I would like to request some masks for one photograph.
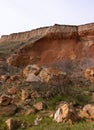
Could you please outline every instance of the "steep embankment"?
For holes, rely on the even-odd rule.
[[[41,28],[34,30],[22,33],[11,34],[11,35],[6,36],[2,36],[2,38],[0,40],[0,45],[3,43],[11,43],[12,47],[12,54],[16,49],[16,53],[10,56],[7,61],[8,63],[19,67],[28,65],[29,64],[49,65],[53,64],[55,65],[57,64],[63,66],[67,64],[72,64],[69,62],[74,62],[80,66],[85,67],[94,65],[93,61],[94,55],[94,24],[92,23],[93,24],[88,24],[79,26],[75,26],[59,25],[50,26],[50,27]],[[74,68],[70,65],[69,66],[70,68]],[[75,69],[77,67],[76,65]],[[67,69],[69,69],[68,66]],[[14,45],[14,49],[13,47]]]

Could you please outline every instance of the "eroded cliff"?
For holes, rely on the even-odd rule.
[[[19,67],[25,66],[29,64],[48,65],[59,65],[64,67],[62,68],[66,68],[66,64],[67,64],[73,69],[71,66],[72,64],[72,67],[74,63],[78,65],[74,67],[75,68],[76,68],[81,65],[82,69],[87,67],[89,66],[93,66],[94,64],[93,60],[94,56],[94,23],[90,23],[92,24],[88,24],[79,26],[57,25],[57,24],[53,26],[41,28],[34,30],[22,33],[11,34],[11,35],[6,36],[2,36],[0,40],[0,44],[4,42],[4,43],[9,42],[15,42],[15,46],[16,44],[21,45],[17,47],[16,52],[14,47],[14,54],[10,55],[10,56],[7,60],[8,63]],[[24,44],[18,44],[20,41],[20,43],[24,42]],[[67,70],[69,69],[67,66]]]

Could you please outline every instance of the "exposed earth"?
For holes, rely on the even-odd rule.
[[[24,129],[27,130],[31,129],[33,130],[37,130],[39,125],[42,125],[46,123],[46,128],[42,128],[38,130],[42,130],[48,130],[47,127],[47,120],[49,120],[48,122],[55,122],[64,124],[69,123],[70,125],[84,121],[85,123],[90,122],[90,123],[94,121],[94,59],[94,23],[89,24],[81,25],[80,26],[62,25],[55,24],[54,26],[45,27],[25,32],[16,33],[8,35],[5,35],[0,38],[0,115],[0,119],[2,123],[0,125],[2,130],[14,130],[18,129],[20,130]],[[62,130],[64,126],[60,126],[60,130]],[[90,130],[94,130],[93,126]]]

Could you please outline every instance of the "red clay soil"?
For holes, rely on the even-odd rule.
[[[29,64],[34,64],[45,65],[54,63],[62,61],[64,59],[69,59],[73,60],[78,59],[82,57],[82,53],[83,45],[79,42],[76,40],[70,39],[72,40],[66,40],[60,39],[61,40],[56,39],[58,40],[49,39],[51,40],[47,39],[41,39],[41,40],[36,42],[36,43],[32,45],[34,46],[30,46],[30,45],[24,48],[24,50],[20,51],[19,50],[19,54],[18,52],[15,59],[15,57],[11,60],[10,60],[11,62],[10,63],[17,66],[21,66]]]
[[[55,25],[50,27],[42,28],[39,29],[24,33],[12,34],[8,36],[5,36],[1,38],[1,41],[8,40],[15,41],[15,40],[19,41],[20,38],[22,41],[22,37],[23,37],[23,41],[25,40],[26,43],[24,47],[18,49],[17,53],[9,57],[8,62],[8,63],[19,67],[28,65],[29,64],[33,64],[46,65],[53,64],[64,61],[65,59],[74,61],[77,60],[81,60],[85,58],[87,59],[92,58],[94,57],[94,24],[92,23],[93,24],[88,24],[79,26],[75,26],[59,25]],[[15,38],[14,36],[15,34]],[[27,34],[28,33],[28,36]]]

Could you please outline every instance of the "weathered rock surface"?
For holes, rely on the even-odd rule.
[[[79,26],[75,26],[59,25],[56,24],[56,25],[44,28],[41,28],[27,32],[22,33],[12,34],[7,36],[3,36],[0,41],[0,42],[5,41],[25,41],[25,44],[19,47],[17,52],[10,57],[9,56],[8,63],[17,66],[25,66],[29,64],[32,64],[47,65],[59,63],[63,61],[66,62],[66,60],[74,61],[82,60],[82,63],[86,66],[85,61],[89,60],[94,57],[94,34],[94,24],[92,23],[93,24],[88,24]],[[94,65],[93,61],[92,63],[91,61],[88,66]]]
[[[30,95],[28,91],[24,89],[22,89],[21,98],[22,101],[24,101],[29,98]]]
[[[10,116],[15,114],[17,109],[17,106],[14,104],[10,104],[6,106],[0,106],[0,115],[3,116]]]
[[[31,108],[26,111],[26,115],[29,115],[34,114],[38,111],[34,108]]]
[[[94,67],[90,67],[92,68],[87,68],[85,71],[85,77],[90,80],[94,82]]]
[[[3,116],[10,116],[16,113],[17,108],[16,104],[13,103],[13,99],[9,96],[5,94],[4,94],[0,96],[0,115]]]
[[[6,95],[1,95],[0,100],[0,106],[6,106],[10,104],[12,100],[12,98]]]
[[[12,119],[14,118],[9,118],[6,122],[8,129],[9,130],[14,130],[18,129],[21,125],[21,122],[18,120]]]
[[[1,91],[6,89],[6,93],[10,94],[15,99],[13,100],[10,98],[5,96],[0,99],[0,116],[9,116],[14,114],[19,114],[19,113],[28,115],[32,113],[34,114],[36,109],[42,112],[47,106],[43,101],[39,102],[35,104],[36,100],[41,97],[48,99],[53,98],[58,93],[65,94],[71,90],[70,87],[75,84],[75,85],[79,84],[80,87],[84,86],[82,81],[86,81],[87,87],[89,83],[88,80],[80,80],[81,78],[77,79],[78,83],[70,82],[72,84],[69,84],[69,78],[76,80],[72,76],[76,77],[77,76],[82,76],[82,73],[87,79],[94,80],[94,27],[94,23],[85,25],[78,26],[56,25],[50,27],[42,28],[22,33],[12,34],[7,36],[3,36],[0,40],[0,81],[2,85]],[[80,118],[92,119],[94,114],[94,106],[89,104],[84,107],[80,112],[78,118],[78,114],[72,104],[67,103],[63,103],[56,112],[54,116],[54,120],[59,123],[60,122],[74,122]],[[40,118],[36,118],[35,125],[38,125]],[[16,103],[17,103],[19,109],[18,113],[16,113],[17,108]],[[18,90],[13,86],[17,85]],[[19,82],[19,79],[22,75],[22,78]],[[20,77],[16,76],[20,73]],[[28,112],[24,113],[25,109]],[[10,85],[8,89],[7,84]],[[66,87],[68,91],[65,91]],[[24,69],[23,71],[22,73],[22,69]],[[33,82],[35,83],[28,83]],[[11,120],[10,123],[11,125]]]
[[[35,64],[36,65],[30,65],[26,66],[24,70],[23,71],[23,75],[26,76],[27,76],[32,73],[33,74],[37,76],[41,70],[41,66],[40,68],[39,66]]]
[[[28,75],[26,79],[27,82],[39,82],[40,80],[41,79],[37,76],[31,73],[31,74]]]
[[[48,107],[47,106],[44,102],[39,102],[33,105],[37,110],[42,110]]]
[[[35,127],[36,126],[40,124],[39,123],[42,119],[42,117],[41,116],[37,116],[37,117],[34,122]]]
[[[84,106],[82,110],[80,110],[79,116],[84,119],[92,119],[90,120],[94,119],[94,105],[90,104],[88,104]]]
[[[17,87],[13,86],[14,87],[8,88],[7,92],[8,90],[8,94],[13,95],[17,93]]]
[[[68,82],[67,78],[67,74],[60,69],[53,67],[50,67],[42,69],[38,76],[39,76],[41,81],[44,82],[49,83],[53,85],[62,85],[64,82],[65,81],[67,80]]]
[[[26,32],[18,33],[11,34],[6,36],[2,36],[0,40],[1,50],[7,46],[9,41],[11,45],[12,46],[11,51],[6,52],[7,62],[10,66],[11,65],[18,67],[26,66],[30,64],[45,65],[62,67],[64,70],[66,72],[71,73],[69,72],[74,72],[78,74],[82,75],[83,74],[82,70],[83,71],[89,67],[93,67],[94,65],[94,60],[93,62],[94,54],[94,23],[90,23],[92,24],[88,24],[77,26],[60,25],[56,24],[53,26],[52,26],[41,28]],[[2,45],[4,46],[2,49]],[[5,48],[4,51],[5,53]]]
[[[39,82],[46,83],[51,85],[60,86],[58,85],[63,85],[67,82],[68,84],[69,80],[69,79],[65,71],[64,73],[63,70],[55,67],[42,67],[41,65],[41,68],[36,66],[37,65],[29,65],[23,70],[23,72],[26,77],[26,81],[29,82]],[[33,67],[28,70],[27,67],[28,69],[28,66]]]
[[[6,74],[7,75],[1,75],[1,80],[6,81],[10,78],[10,76]]]
[[[58,123],[63,122],[68,122],[69,121],[70,122],[71,120],[71,124],[72,123],[78,120],[79,119],[77,114],[73,106],[72,107],[72,103],[71,105],[67,103],[63,103],[63,105],[62,103],[56,112],[54,116],[54,120]]]

